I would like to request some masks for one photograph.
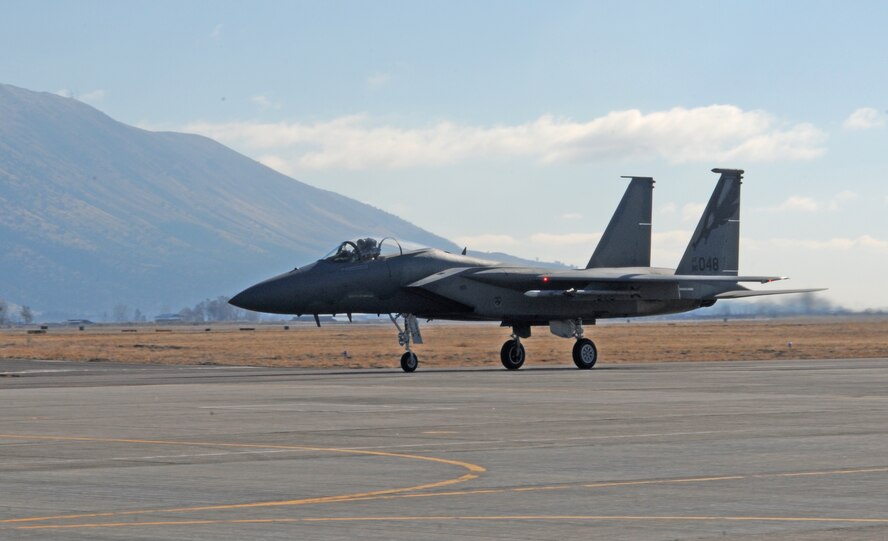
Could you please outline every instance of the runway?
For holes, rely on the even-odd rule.
[[[580,371],[571,367],[521,370],[441,369],[423,365],[414,375],[392,370],[331,371],[202,366],[177,367],[41,361],[0,361],[0,539],[455,539],[838,539],[888,539],[888,359],[858,360],[627,364]]]

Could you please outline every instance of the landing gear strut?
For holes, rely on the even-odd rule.
[[[411,350],[410,345],[411,341],[416,344],[422,344],[423,342],[420,332],[418,323],[415,316],[411,314],[399,314],[395,315],[389,314],[391,320],[398,330],[398,343],[405,348],[406,352],[401,356],[400,363],[402,370],[409,373],[415,371],[418,366],[418,356]],[[404,328],[402,329],[397,320],[403,316],[404,321]]]

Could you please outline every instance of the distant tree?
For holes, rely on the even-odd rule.
[[[193,308],[186,307],[177,312],[181,320],[187,322],[197,322]]]
[[[243,319],[250,322],[256,322],[260,321],[260,313],[248,310],[239,310],[240,314],[238,314],[237,319]]]
[[[252,312],[239,309],[229,304],[229,297],[224,296],[220,296],[214,299],[207,299],[198,303],[192,308],[186,307],[180,310],[178,314],[183,321],[197,323],[215,321],[233,321],[242,320],[254,322],[259,320],[261,315],[257,312]]]
[[[206,310],[207,320],[212,321],[233,321],[237,320],[238,314],[238,310],[233,306],[228,303],[229,298],[224,296],[220,296],[215,299],[206,301]]]
[[[33,321],[33,313],[29,306],[25,305],[21,306],[20,314],[21,320],[26,324],[31,324]]]
[[[9,323],[9,319],[8,306],[7,302],[4,299],[0,298],[0,325],[5,325]]]
[[[206,301],[201,301],[192,308],[186,307],[180,310],[178,313],[182,321],[196,323],[200,323],[206,321]]]
[[[142,314],[141,310],[137,308],[134,312],[133,318],[134,322],[139,322],[137,323],[146,322],[147,320],[146,315]]]

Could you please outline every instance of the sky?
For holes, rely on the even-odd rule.
[[[788,275],[787,287],[829,287],[824,298],[854,309],[888,309],[888,36],[888,2],[459,2],[237,2],[205,1],[58,2],[4,0],[0,28],[0,82],[75,97],[121,121],[147,129],[183,131],[206,135],[298,180],[364,201],[468,247],[584,266],[627,185],[620,175],[654,176],[653,265],[675,267],[717,178],[711,167],[744,168],[740,273]]]

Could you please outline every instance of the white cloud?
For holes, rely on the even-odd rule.
[[[686,203],[682,208],[682,221],[698,221],[702,215],[705,209],[705,204],[699,203]]]
[[[561,215],[561,220],[574,221],[581,220],[583,217],[583,215],[579,213],[573,212],[569,212]]]
[[[838,193],[828,200],[820,201],[810,197],[797,195],[791,196],[777,206],[756,210],[773,211],[810,212],[816,212],[824,210],[833,212],[841,210],[844,203],[857,199],[858,195],[854,192],[847,190]]]
[[[261,94],[250,97],[250,101],[258,106],[263,110],[274,109],[281,109],[281,103],[270,100],[267,96]]]
[[[455,242],[460,245],[465,246],[472,250],[485,251],[504,251],[513,246],[518,244],[518,240],[509,235],[501,234],[481,234],[479,235],[455,237]]]
[[[805,240],[776,238],[771,240],[772,244],[780,248],[797,247],[802,247],[810,250],[825,251],[848,251],[858,249],[864,249],[888,253],[888,240],[879,239],[868,235],[862,235],[855,238],[834,238],[826,240]]]
[[[670,268],[674,268],[678,263],[683,254],[692,235],[692,230],[669,230],[671,231],[655,232],[652,233],[652,241],[651,260],[652,266],[662,266]]]
[[[289,166],[286,160],[274,155],[264,155],[258,157],[256,161],[257,161],[268,167],[284,174],[292,176],[294,172],[289,170]]]
[[[532,245],[563,246],[570,246],[583,245],[594,246],[602,236],[602,233],[568,233],[564,234],[536,233],[529,238]]]
[[[775,210],[788,211],[816,212],[821,209],[821,204],[812,198],[803,196],[792,196],[776,207]]]
[[[662,214],[674,214],[677,210],[676,204],[672,202],[668,202],[658,208],[658,212]]]
[[[845,190],[835,195],[832,199],[830,199],[826,205],[826,208],[831,211],[836,211],[841,210],[843,204],[857,199],[858,195],[854,192],[847,190]]]
[[[673,163],[699,162],[803,160],[815,158],[823,152],[826,134],[810,124],[782,125],[764,111],[745,111],[732,105],[714,105],[692,109],[678,108],[645,114],[637,110],[616,111],[585,122],[545,115],[529,123],[513,125],[473,126],[444,121],[425,127],[401,127],[376,123],[367,115],[353,115],[312,123],[287,122],[273,123],[241,122],[219,123],[197,122],[184,126],[183,130],[206,135],[245,152],[272,152],[289,162],[291,170],[318,169],[382,169],[443,166],[470,160],[503,157],[525,157],[541,164],[660,159]]]
[[[843,124],[843,128],[847,130],[865,130],[883,127],[885,124],[885,118],[883,114],[875,108],[864,107],[856,110],[847,117]]]
[[[79,100],[83,102],[92,103],[101,102],[105,97],[105,91],[101,89],[97,89],[75,97]]]
[[[459,246],[466,246],[470,250],[497,252],[505,252],[528,259],[537,259],[545,261],[561,261],[578,266],[584,266],[588,260],[601,236],[601,233],[567,233],[563,234],[543,233],[536,233],[528,236],[519,238],[506,234],[485,234],[474,236],[462,236],[454,239]]]
[[[366,80],[366,86],[371,89],[377,89],[385,86],[389,84],[392,78],[390,74],[386,73],[378,72],[369,76]]]
[[[73,98],[85,103],[94,103],[102,101],[105,97],[106,93],[103,89],[97,89],[83,94],[79,94],[68,89],[60,89],[55,92],[55,94],[66,98]]]

